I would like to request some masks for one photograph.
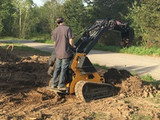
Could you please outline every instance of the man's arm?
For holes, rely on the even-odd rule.
[[[72,38],[70,38],[69,41],[70,45],[74,48],[75,48],[74,42]]]

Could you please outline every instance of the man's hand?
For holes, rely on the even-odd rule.
[[[71,47],[76,48],[76,46],[74,45]]]
[[[69,41],[70,45],[74,48],[76,48],[76,46],[75,46],[72,38],[70,38]]]

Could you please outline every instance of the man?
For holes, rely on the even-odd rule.
[[[60,18],[57,18],[57,22],[58,26],[57,28],[53,30],[52,34],[52,38],[55,42],[55,46],[56,60],[55,67],[53,75],[52,84],[52,88],[54,89],[56,88],[61,89],[65,89],[65,80],[66,72],[69,66],[72,55],[72,47],[74,47],[73,39],[73,35],[71,30],[70,27],[64,25],[64,21],[62,17],[58,17]],[[59,78],[59,83],[58,80],[58,76]]]

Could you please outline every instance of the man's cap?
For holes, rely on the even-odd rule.
[[[64,19],[62,17],[58,17],[56,21],[57,21],[58,24],[63,23]]]

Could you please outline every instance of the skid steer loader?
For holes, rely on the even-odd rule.
[[[101,82],[104,81],[104,78],[99,75],[89,59],[88,59],[87,55],[101,37],[103,33],[107,31],[108,30],[117,30],[121,32],[122,32],[121,25],[118,25],[115,20],[111,19],[99,19],[83,33],[82,37],[75,43],[76,48],[73,51],[74,56],[73,57],[68,73],[66,77],[66,82],[67,80],[66,86],[67,90],[65,92],[69,94],[74,94],[80,99],[86,101],[90,101],[90,100],[102,98],[112,96],[114,92],[114,87],[110,84],[105,83]],[[49,63],[50,65],[49,73],[51,76],[53,75],[55,60],[53,57],[55,55],[52,55]]]

